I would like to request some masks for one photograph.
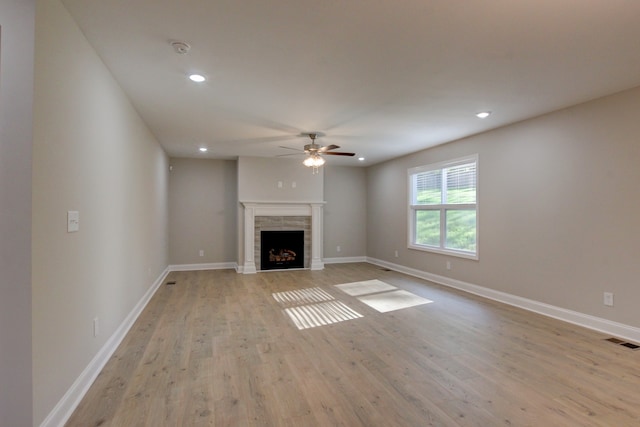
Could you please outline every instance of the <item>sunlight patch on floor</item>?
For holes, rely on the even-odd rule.
[[[289,306],[290,305],[296,305],[313,303],[333,300],[334,297],[318,287],[310,288],[287,291],[275,293],[272,294],[275,300],[283,305]]]
[[[348,283],[336,285],[334,286],[337,288],[351,296],[356,296],[369,294],[397,289],[397,287],[391,285],[379,280],[376,279],[372,280]]]
[[[319,287],[309,288],[280,292],[271,294],[273,297],[281,306],[288,307],[282,310],[292,321],[299,330],[322,326],[363,317],[361,314],[353,310]]]
[[[426,299],[403,290],[396,290],[398,291],[387,292],[357,297],[360,301],[380,312],[387,312],[411,307],[424,304],[432,303],[433,301]]]
[[[284,311],[294,323],[299,330],[331,324],[363,317],[363,316],[339,301],[335,300],[321,303],[287,308]]]
[[[351,296],[355,296],[363,303],[380,312],[387,312],[411,307],[424,304],[432,303],[433,301],[426,299],[404,290],[400,290],[396,287],[379,280],[375,279],[371,280],[334,285],[337,288]]]

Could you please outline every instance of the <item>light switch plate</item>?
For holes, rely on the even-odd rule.
[[[77,211],[68,211],[67,214],[67,231],[70,232],[75,232],[79,231],[79,212]]]
[[[614,307],[614,294],[611,292],[604,292],[603,299],[603,304],[606,306]]]

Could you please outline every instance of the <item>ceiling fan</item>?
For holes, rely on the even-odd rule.
[[[284,156],[300,154],[306,154],[307,158],[302,162],[305,166],[313,168],[313,172],[317,174],[318,167],[324,165],[325,161],[323,155],[354,156],[356,153],[332,151],[341,147],[333,144],[326,146],[322,146],[316,142],[317,137],[322,135],[318,132],[311,132],[309,133],[303,133],[302,136],[307,136],[311,139],[311,143],[305,145],[303,150],[282,146],[279,147],[282,148],[299,151],[300,153],[280,155],[280,156]]]

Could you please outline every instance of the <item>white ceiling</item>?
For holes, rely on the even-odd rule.
[[[334,156],[327,161],[343,165],[368,165],[640,85],[640,1],[634,0],[266,0],[61,0],[170,156],[186,157],[235,158],[243,155],[272,157],[292,152],[278,146],[301,147],[308,142],[300,132],[319,131],[326,134],[319,143],[341,145],[341,151],[353,151],[367,160]],[[189,54],[177,55],[169,43],[179,39],[192,45]],[[205,84],[194,84],[185,77],[189,72],[201,72],[209,78]],[[473,114],[490,109],[494,114],[482,121]],[[201,145],[210,148],[206,155],[197,151]]]

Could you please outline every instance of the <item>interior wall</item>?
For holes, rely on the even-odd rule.
[[[34,420],[39,425],[60,400],[168,265],[168,158],[59,0],[38,0],[36,10],[35,86],[33,165],[33,342]],[[67,233],[67,211],[80,211],[79,232]],[[98,319],[98,334],[94,337],[94,319]]]
[[[360,257],[366,256],[366,241],[367,237],[366,222],[366,169],[359,167],[348,167],[327,165],[325,169],[324,178],[324,196],[326,203],[324,209],[324,235],[323,239],[324,247],[323,258]]]
[[[169,182],[169,259],[171,264],[234,263],[237,254],[236,239],[238,202],[237,189],[237,162],[229,160],[170,158],[171,169]],[[201,257],[200,250],[205,251]]]
[[[640,288],[637,284],[640,268],[636,255],[640,233],[636,214],[640,209],[637,185],[640,181],[640,153],[639,134],[640,88],[631,90],[559,111],[371,167],[368,172],[367,229],[376,231],[368,235],[366,254],[370,257],[455,279],[635,327],[640,327],[636,304],[640,299]],[[475,261],[407,249],[407,168],[479,153],[479,260]],[[615,293],[615,307],[603,306],[603,291]],[[451,261],[451,270],[446,270],[446,261]],[[399,258],[394,257],[394,250],[399,250]]]
[[[238,195],[240,201],[261,201],[314,202],[323,201],[324,168],[319,168],[317,174],[312,174],[312,169],[302,165],[301,160],[274,158],[240,157],[238,161]]]
[[[0,272],[0,395],[0,426],[32,426],[31,321],[31,163],[32,141],[33,71],[35,0],[0,0]]]
[[[366,173],[364,168],[326,166],[322,175],[315,175],[297,161],[262,158],[243,158],[241,162],[245,171],[240,177],[237,161],[205,159],[172,158],[169,185],[169,259],[171,265],[223,263],[235,262],[238,251],[237,236],[241,232],[239,225],[243,219],[238,188],[238,180],[244,183],[243,195],[251,200],[268,201],[295,201],[326,200],[324,211],[324,257],[364,257],[366,249],[366,203]],[[324,196],[317,195],[324,187]],[[337,246],[341,246],[341,252],[336,251]],[[204,256],[199,255],[201,248],[204,252]],[[278,187],[278,181],[282,181],[282,187]],[[319,185],[319,177],[324,182]],[[290,185],[295,181],[296,187]],[[258,183],[252,187],[251,182]]]
[[[311,168],[303,166],[300,159],[242,157],[238,158],[238,201],[263,202],[324,202],[324,168],[319,168],[317,174],[313,173]],[[238,202],[237,231],[237,265],[243,265],[244,255],[244,211],[242,205]]]

